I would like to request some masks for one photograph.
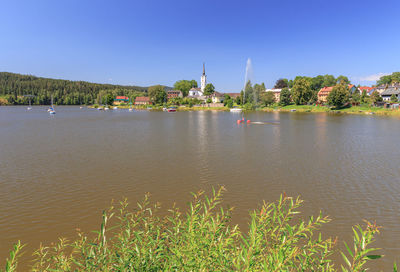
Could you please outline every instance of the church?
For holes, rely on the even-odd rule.
[[[201,77],[201,87],[199,88],[192,88],[189,90],[188,97],[199,98],[204,96],[204,93],[207,82],[206,84],[205,64],[203,62],[203,73]]]

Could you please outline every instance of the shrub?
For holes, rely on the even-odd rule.
[[[101,226],[94,240],[83,233],[78,233],[78,238],[72,242],[61,238],[56,245],[49,247],[41,246],[35,253],[35,261],[32,271],[336,271],[333,262],[330,257],[334,251],[335,242],[331,239],[322,239],[319,229],[321,225],[330,222],[329,218],[321,215],[304,220],[298,217],[302,200],[284,195],[275,203],[265,203],[258,209],[250,213],[249,232],[243,233],[237,225],[231,225],[231,209],[223,209],[221,205],[223,188],[213,192],[211,197],[204,196],[203,191],[193,195],[193,199],[185,213],[180,212],[177,208],[173,207],[166,216],[159,216],[160,204],[151,204],[148,195],[131,211],[126,200],[120,202],[117,208],[112,207],[104,212]],[[350,247],[346,245],[348,252],[342,253],[346,266],[342,267],[342,271],[363,271],[366,261],[380,257],[380,255],[367,255],[375,249],[368,248],[379,228],[369,223],[364,229],[358,226],[354,228],[354,245]],[[6,271],[15,271],[18,256],[22,246],[18,242],[7,261]]]

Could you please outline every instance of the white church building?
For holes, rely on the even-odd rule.
[[[188,97],[196,98],[201,99],[204,97],[205,99],[204,93],[207,82],[206,79],[205,69],[205,65],[203,62],[203,73],[201,77],[201,87],[199,88],[192,88],[189,90]]]

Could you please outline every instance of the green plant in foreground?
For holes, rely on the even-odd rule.
[[[331,258],[334,251],[335,241],[329,238],[324,240],[319,230],[322,224],[329,222],[329,218],[321,215],[304,220],[298,215],[302,200],[282,195],[276,203],[265,203],[258,209],[250,213],[249,232],[243,233],[238,226],[231,223],[231,209],[222,209],[221,204],[223,190],[222,186],[218,191],[214,191],[209,198],[202,192],[194,194],[187,210],[183,213],[176,207],[171,208],[166,216],[160,216],[160,205],[150,203],[148,194],[134,209],[130,209],[126,200],[120,202],[118,206],[103,212],[101,228],[94,237],[79,233],[77,238],[72,241],[61,239],[51,247],[41,246],[34,254],[35,258],[32,270],[37,271],[337,271]],[[367,223],[365,230],[358,226],[353,229],[354,235],[353,249],[346,245],[348,253],[342,253],[346,266],[342,266],[342,271],[365,271],[365,263],[371,259],[377,259],[381,255],[369,255],[377,249],[369,248],[375,234],[379,232],[377,226]],[[6,271],[16,271],[17,257],[22,247],[18,242],[7,261]]]

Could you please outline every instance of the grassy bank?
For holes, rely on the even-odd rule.
[[[304,112],[321,113],[323,112],[332,113],[359,114],[368,114],[387,115],[400,116],[400,109],[387,109],[379,107],[361,106],[355,106],[346,108],[338,109],[331,109],[330,107],[326,106],[302,105],[290,105],[282,107],[277,106],[273,107],[265,107],[260,110],[269,112],[272,111],[289,112],[293,111],[300,112]]]
[[[193,195],[193,200],[184,212],[172,207],[167,216],[160,216],[160,207],[158,203],[152,204],[147,196],[132,209],[126,200],[103,212],[101,227],[94,236],[79,232],[74,240],[61,239],[51,246],[41,246],[34,254],[33,271],[338,271],[338,265],[331,260],[332,253],[338,252],[335,239],[324,239],[320,232],[321,226],[331,220],[327,217],[320,215],[303,220],[298,210],[303,200],[282,196],[275,203],[265,203],[258,209],[250,213],[249,229],[247,233],[242,232],[237,225],[231,223],[231,209],[225,209],[221,206],[223,189],[221,188],[207,197],[201,192]],[[367,223],[363,229],[359,226],[354,227],[353,240],[342,254],[344,261],[341,271],[365,271],[369,260],[382,257],[372,253],[376,250],[370,247],[379,229],[375,224]],[[7,260],[6,271],[17,271],[18,257],[21,252],[21,244],[17,244]]]

